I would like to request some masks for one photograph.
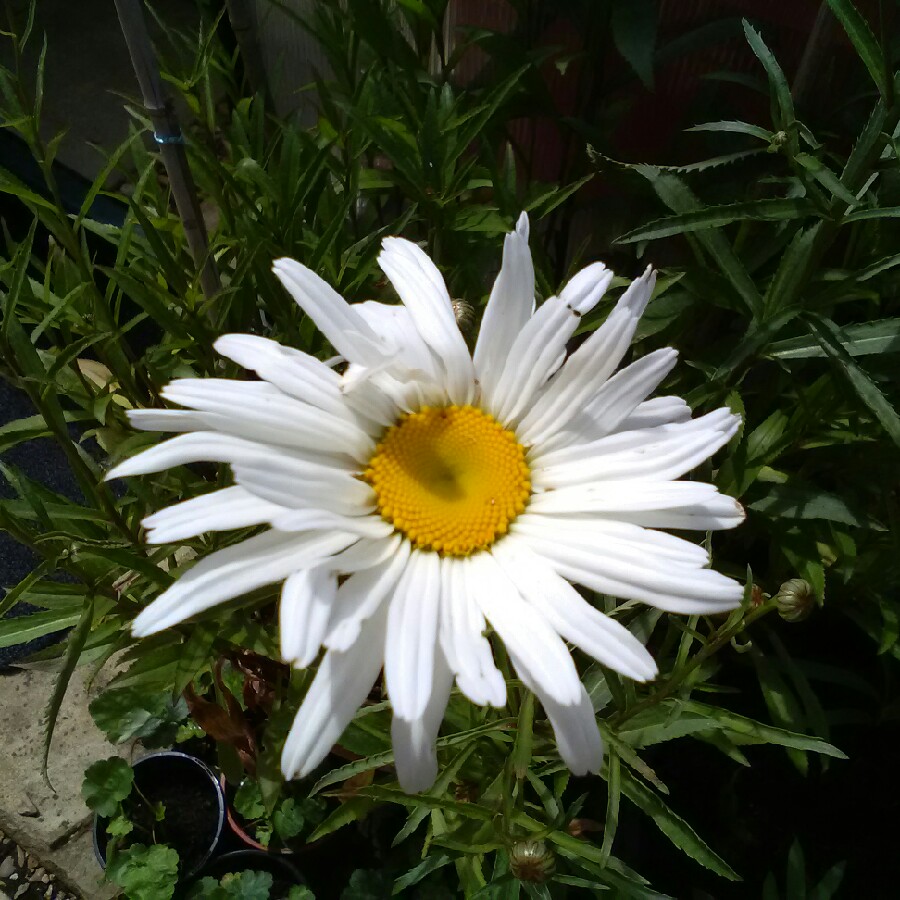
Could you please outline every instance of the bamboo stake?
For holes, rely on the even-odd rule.
[[[135,72],[142,92],[144,105],[153,122],[155,139],[166,170],[177,210],[182,222],[191,255],[200,273],[200,284],[205,297],[209,300],[220,291],[221,286],[215,262],[209,251],[209,245],[195,186],[185,151],[184,140],[170,100],[165,95],[140,0],[115,0],[116,9]]]

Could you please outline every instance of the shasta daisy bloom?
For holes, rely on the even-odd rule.
[[[282,752],[286,777],[305,776],[323,759],[366,698],[382,669],[393,710],[392,738],[398,776],[406,791],[427,789],[437,775],[435,741],[453,683],[476,704],[504,705],[507,689],[486,634],[489,628],[502,641],[519,678],[541,701],[555,732],[561,756],[575,774],[599,771],[603,752],[595,717],[566,642],[633,680],[652,680],[658,669],[638,638],[584,599],[572,584],[678,613],[716,613],[739,605],[742,587],[711,569],[705,549],[658,529],[723,529],[742,522],[741,506],[706,483],[676,481],[731,439],[740,420],[725,408],[695,419],[681,398],[648,398],[677,361],[674,349],[660,349],[617,371],[656,281],[649,269],[625,291],[604,323],[567,359],[566,347],[582,317],[599,302],[613,275],[599,262],[580,271],[560,293],[537,306],[525,214],[504,244],[502,267],[486,306],[473,355],[459,332],[443,277],[420,247],[399,238],[386,238],[379,262],[403,304],[348,303],[313,272],[289,258],[275,262],[276,275],[346,363],[343,371],[263,337],[234,334],[218,339],[216,351],[258,375],[260,380],[178,379],[162,395],[183,409],[133,410],[130,419],[137,428],[182,433],[120,464],[109,477],[140,475],[203,460],[229,463],[236,484],[162,510],[144,520],[150,543],[172,543],[210,531],[269,525],[262,533],[204,558],[136,617],[133,634],[147,636],[263,585],[281,582],[280,633],[282,658],[298,667],[309,666],[326,649]]]

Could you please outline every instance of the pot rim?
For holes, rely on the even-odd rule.
[[[196,757],[178,750],[162,750],[148,753],[130,763],[134,770],[143,763],[152,759],[168,757],[180,758],[188,761],[205,774],[212,785],[217,799],[218,813],[215,830],[206,853],[190,870],[181,873],[179,881],[192,877],[198,873],[207,863],[219,844],[225,823],[226,807],[224,792],[216,773],[205,763]],[[105,852],[101,852],[98,837],[100,819],[107,819],[95,813],[92,831],[92,841],[95,857],[102,869],[106,869]]]

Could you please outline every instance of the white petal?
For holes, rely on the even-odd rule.
[[[540,685],[543,692],[565,705],[577,703],[581,686],[577,670],[567,649],[557,633],[547,622],[545,618],[523,599],[516,588],[490,553],[483,553],[471,558],[469,584],[485,617],[495,630],[510,653],[515,655],[520,664],[517,668],[526,670],[533,683]]]
[[[633,679],[646,682],[657,675],[657,667],[653,658],[639,640],[620,623],[610,618],[589,604],[574,588],[531,552],[523,543],[508,538],[495,543],[493,554],[526,600],[540,612],[561,636],[607,666]]]
[[[369,366],[377,366],[396,351],[396,345],[386,345],[372,330],[360,315],[322,279],[308,268],[291,259],[283,258],[273,263],[273,271],[298,304],[315,323],[318,328],[340,355],[349,361]]]
[[[252,526],[268,522],[285,512],[284,508],[259,498],[237,485],[187,500],[163,509],[145,518],[141,524],[149,531],[145,539],[151,544],[170,543],[197,536],[207,531],[222,531]]]
[[[613,432],[659,384],[677,362],[677,351],[667,348],[646,355],[619,372],[603,384],[581,409],[576,411],[563,426],[553,420],[542,432],[536,429],[527,430],[524,421],[517,430],[521,443],[540,445],[542,454],[557,447],[597,440]],[[560,377],[569,367],[571,360],[559,373]],[[554,389],[552,383],[548,388],[548,392]]]
[[[379,264],[391,282],[410,314],[421,337],[442,361],[446,374],[446,390],[452,402],[462,404],[471,402],[474,390],[474,370],[465,341],[457,325],[450,298],[442,277],[430,259],[417,245],[400,238],[393,237],[384,239],[382,252],[378,258]]]
[[[125,412],[133,428],[148,431],[173,432],[184,432],[207,429],[210,427],[197,412],[191,410],[159,409],[130,409]]]
[[[621,431],[644,429],[672,423],[686,421],[691,418],[691,409],[682,398],[673,396],[663,396],[647,400],[639,405],[626,419],[622,420],[614,430]]]
[[[338,740],[360,706],[365,702],[382,666],[386,615],[381,611],[366,622],[356,642],[344,652],[330,651],[325,654],[312,684],[296,716],[284,746],[281,759],[282,772],[287,779],[304,777],[314,770]]]
[[[615,370],[630,345],[637,324],[655,285],[656,274],[649,269],[630,285],[606,320],[568,359],[562,368],[532,405],[516,431],[525,445],[541,442],[565,426],[584,406]],[[671,350],[662,350],[656,355],[663,354],[662,367],[668,366],[660,376],[660,380],[675,362],[675,353]],[[655,383],[647,389],[647,394],[655,387]],[[644,398],[646,393],[634,402]]]
[[[431,696],[440,598],[440,574],[437,554],[413,551],[389,604],[388,627],[385,648],[385,678],[387,689],[395,715],[410,721],[422,715]]]
[[[356,516],[371,512],[375,505],[375,497],[370,487],[349,473],[290,456],[267,453],[255,455],[232,464],[235,480],[253,493],[272,502],[295,508],[325,510],[341,515]]]
[[[229,334],[219,338],[214,345],[216,351],[247,369],[255,372],[263,379],[294,398],[324,410],[335,416],[348,418],[340,393],[340,376],[321,361],[296,349],[284,346],[270,339],[251,334]]]
[[[355,536],[338,533],[319,535],[296,535],[269,531],[213,553],[198,562],[138,615],[132,624],[132,632],[137,637],[144,637],[174,625],[202,611],[260,587],[280,581],[296,570],[315,564],[338,552],[355,540]]]
[[[413,377],[436,381],[442,379],[442,372],[438,358],[423,339],[417,328],[411,312],[406,306],[398,304],[388,304],[371,301],[353,305],[354,309],[362,316],[376,333],[384,337],[386,342],[389,335],[398,345],[398,352],[391,360],[388,368],[393,372],[402,371]]]
[[[639,560],[648,554],[687,568],[703,568],[709,564],[708,550],[700,545],[663,532],[643,528],[617,518],[603,519],[590,515],[577,515],[563,516],[535,513],[528,511],[514,522],[511,529],[513,533],[542,538],[547,540],[618,553]]]
[[[554,452],[554,458],[560,461],[551,465],[536,461],[531,471],[532,482],[536,489],[554,489],[601,480],[645,480],[662,481],[678,478],[711,456],[735,435],[741,419],[726,410],[719,410],[698,419],[641,431],[617,433],[588,444],[576,445]]]
[[[397,534],[384,539],[358,541],[336,556],[333,561],[335,571],[342,575],[346,575],[369,568],[380,563],[389,557],[403,550],[399,546],[401,539]]]
[[[328,630],[323,643],[332,650],[345,650],[356,641],[363,623],[376,612],[385,599],[391,596],[408,562],[410,551],[409,542],[396,536],[390,539],[393,550],[390,554],[370,567],[357,571],[344,581],[337,591],[333,613]],[[335,561],[340,565],[340,557]]]
[[[473,358],[476,373],[486,396],[493,396],[515,339],[535,310],[535,283],[533,263],[528,245],[529,224],[527,214],[522,212],[515,230],[505,236],[502,266],[495,282],[482,318]]]
[[[600,263],[591,266],[576,275],[558,297],[552,297],[539,307],[515,338],[502,373],[492,394],[484,393],[485,401],[489,411],[503,424],[507,424],[529,408],[535,394],[563,362],[567,343],[580,321],[581,316],[599,301],[614,276]]]
[[[743,508],[731,497],[720,494],[713,485],[697,482],[601,482],[594,485],[584,485],[534,494],[529,503],[528,513],[555,515],[575,515],[587,513],[652,528],[669,528],[711,530],[735,527],[745,519]]]
[[[368,459],[375,446],[370,436],[350,419],[333,415],[320,408],[295,400],[265,382],[244,382],[208,378],[204,379],[178,379],[168,384],[162,391],[162,396],[170,401],[199,411],[210,427],[250,439],[293,448],[302,448],[318,452],[345,453],[359,460]]]
[[[283,586],[279,608],[281,655],[283,660],[300,668],[306,667],[315,660],[327,629],[337,588],[336,576],[329,566],[324,565],[295,572],[286,579]]]
[[[708,614],[732,609],[740,605],[743,594],[742,585],[710,569],[686,568],[657,560],[648,552],[637,563],[634,556],[617,547],[587,549],[541,538],[522,535],[531,549],[550,563],[557,573],[567,579],[599,592],[622,598],[638,600],[667,611],[691,614]]]
[[[532,679],[526,667],[511,652],[511,657],[521,680],[540,700],[553,728],[561,758],[576,776],[600,772],[603,755],[603,746],[590,698],[582,685],[577,702],[571,705],[562,705],[544,691],[539,683]]]
[[[469,560],[446,557],[441,560],[442,589],[441,602],[440,642],[452,671],[456,674],[460,690],[473,702],[479,705],[503,706],[506,701],[506,683],[495,663],[489,641],[484,635],[487,626],[483,614],[474,599],[474,592],[469,582]]]
[[[437,761],[435,743],[448,701],[452,682],[452,675],[441,650],[437,648],[434,658],[434,673],[430,696],[423,713],[414,720],[406,720],[395,714],[392,721],[391,736],[398,779],[403,790],[408,793],[416,793],[430,788],[437,777]]]
[[[388,537],[394,530],[393,526],[377,515],[362,515],[354,516],[340,515],[330,511],[310,508],[287,510],[281,508],[278,515],[271,519],[272,527],[281,531],[302,531],[332,529],[356,534],[361,537],[373,539]]]
[[[175,466],[204,461],[235,464],[240,463],[253,464],[261,459],[292,462],[306,466],[307,477],[327,477],[331,473],[343,475],[349,478],[357,468],[349,459],[342,460],[318,455],[310,451],[289,451],[283,448],[277,448],[232,435],[212,431],[186,433],[162,442],[122,462],[107,473],[106,480],[122,477],[158,472]]]

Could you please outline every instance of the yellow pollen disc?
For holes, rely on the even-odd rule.
[[[491,416],[474,407],[468,406],[427,407],[405,416],[385,433],[362,476],[375,490],[379,514],[420,549],[434,550],[450,556],[465,556],[489,546],[525,508],[530,492],[530,474],[523,447],[518,443],[515,434],[499,425]]]

